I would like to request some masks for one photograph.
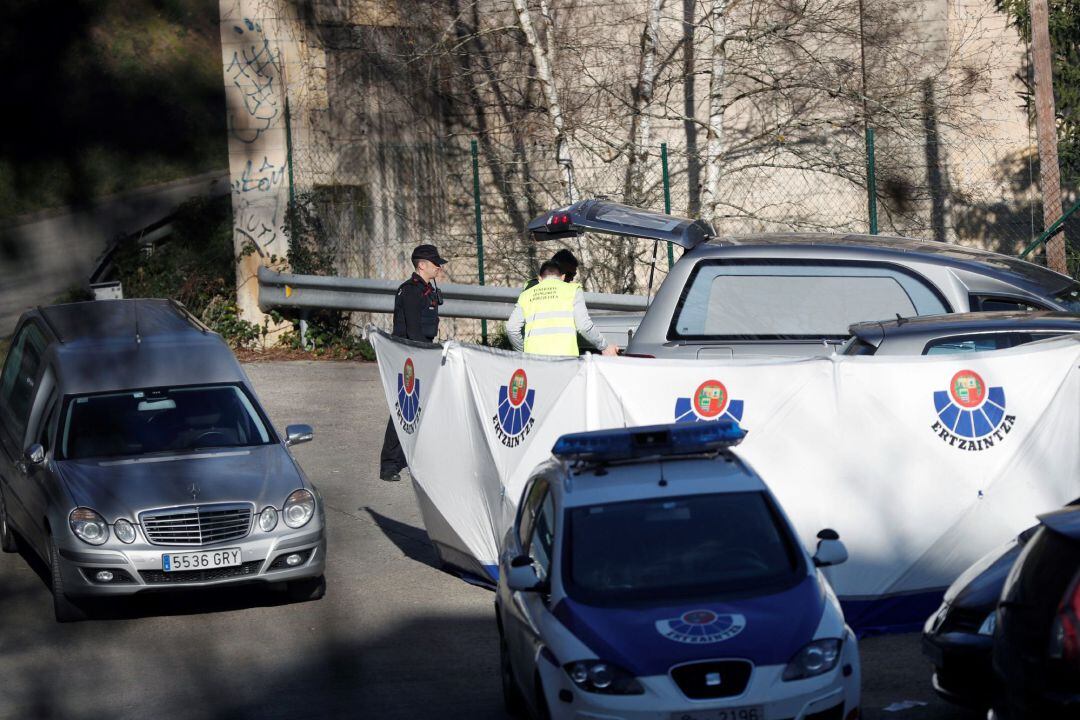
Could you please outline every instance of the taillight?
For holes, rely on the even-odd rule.
[[[1051,629],[1050,645],[1049,654],[1051,658],[1063,660],[1080,666],[1080,574],[1073,580],[1061,601]]]
[[[571,223],[571,219],[569,213],[561,213],[557,212],[552,214],[547,223],[548,228],[554,228],[569,229]]]

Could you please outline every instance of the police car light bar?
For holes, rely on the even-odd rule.
[[[668,424],[567,434],[560,437],[553,446],[552,453],[559,458],[570,461],[593,462],[610,462],[647,457],[701,454],[712,454],[733,446],[742,441],[746,433],[737,423],[727,420],[709,422]]]

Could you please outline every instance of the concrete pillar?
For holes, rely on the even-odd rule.
[[[284,225],[289,196],[290,173],[287,162],[286,113],[286,93],[287,33],[279,2],[263,0],[220,0],[222,61],[225,90],[233,215],[234,250],[240,259],[237,265],[237,299],[242,318],[262,326],[266,316],[258,309],[257,268],[275,261],[285,263],[288,253],[288,242]]]

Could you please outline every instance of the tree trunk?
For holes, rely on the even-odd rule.
[[[1035,90],[1035,102],[1037,137],[1040,165],[1040,186],[1043,207],[1044,229],[1048,229],[1062,216],[1062,204],[1057,145],[1057,133],[1050,40],[1048,26],[1048,9],[1047,0],[1031,0],[1030,4]],[[1046,241],[1047,267],[1062,273],[1068,272],[1065,248],[1066,244],[1064,231]]]
[[[541,44],[532,21],[530,12],[526,0],[513,0],[519,26],[523,33],[527,44],[532,54],[538,78],[548,105],[548,115],[555,133],[555,148],[567,142],[564,120],[550,57],[545,46]],[[565,179],[560,172],[560,182],[564,190],[569,194],[571,181],[569,174]],[[569,146],[566,145],[565,156],[569,161],[570,155]]]
[[[661,0],[650,0],[641,42],[641,56],[637,86],[634,96],[634,116],[632,120],[631,146],[627,171],[626,200],[629,204],[639,205],[645,202],[644,193],[644,184],[651,142],[651,113],[657,70],[657,51],[659,43],[659,32]]]
[[[726,64],[727,12],[728,0],[712,0],[710,49],[711,69],[705,162],[706,177],[702,197],[704,219],[713,223],[718,210],[721,167],[724,151],[724,116],[725,112],[724,93]]]
[[[689,217],[697,218],[701,211],[700,158],[698,154],[698,128],[696,120],[695,59],[694,37],[696,0],[683,0],[683,110],[684,118],[683,123],[686,142],[687,180],[688,198],[686,212]]]

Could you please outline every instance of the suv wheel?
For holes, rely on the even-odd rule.
[[[525,706],[524,698],[514,678],[512,665],[508,647],[501,631],[500,634],[500,671],[504,708],[507,714],[512,717],[519,718],[524,716]]]
[[[2,489],[0,489],[0,548],[3,552],[12,553],[16,552],[18,548],[17,541],[13,531],[9,524],[6,509],[6,503]]]
[[[75,603],[65,595],[58,548],[54,540],[50,536],[49,541],[49,561],[51,573],[51,589],[53,597],[54,612],[56,621],[62,623],[73,622],[86,619],[86,614],[82,607]]]
[[[322,599],[325,596],[326,588],[325,576],[321,575],[316,578],[288,582],[287,591],[290,599],[295,602],[299,602]]]

